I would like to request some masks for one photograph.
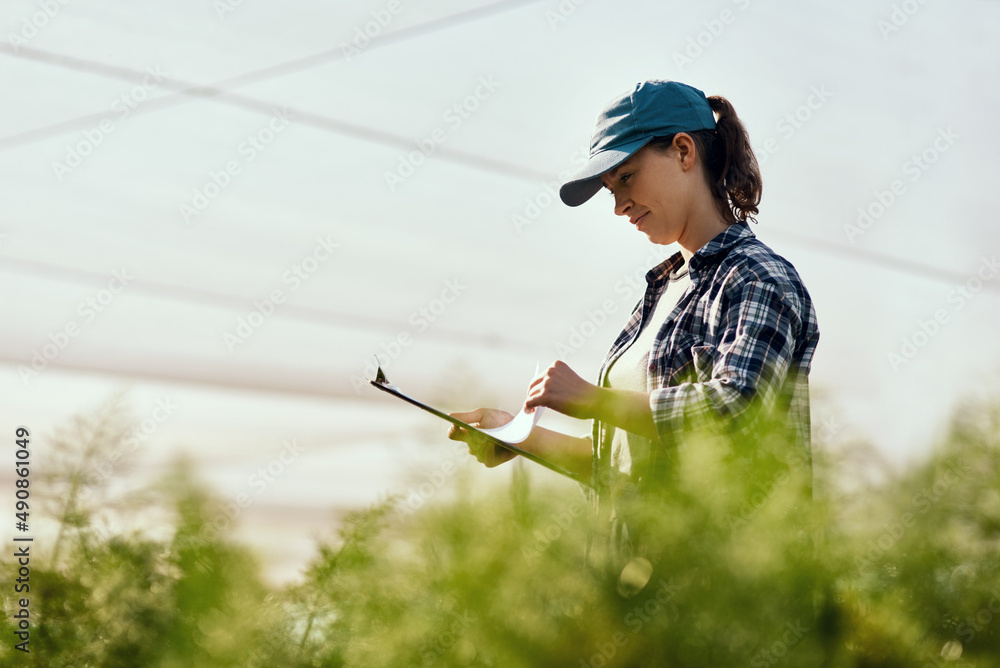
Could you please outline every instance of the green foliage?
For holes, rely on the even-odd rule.
[[[814,473],[774,431],[753,441],[706,433],[675,456],[664,484],[643,489],[638,502],[618,504],[632,539],[618,551],[608,535],[609,521],[581,488],[521,462],[510,484],[481,485],[483,477],[452,476],[448,488],[414,511],[391,499],[345,516],[334,538],[320,544],[300,583],[274,592],[262,583],[254,555],[211,527],[220,505],[194,479],[189,466],[179,462],[134,513],[169,513],[173,520],[168,539],[141,533],[102,535],[94,518],[98,499],[86,500],[74,480],[120,438],[128,423],[123,411],[104,411],[74,438],[64,437],[52,514],[64,527],[58,554],[32,557],[32,653],[12,651],[14,597],[8,586],[2,593],[0,664],[39,666],[289,666],[293,667],[380,666],[760,666],[993,666],[1000,657],[1000,484],[1000,407],[979,406],[960,413],[932,459],[873,483],[846,461],[815,463]],[[18,565],[6,556],[0,563],[4,582],[13,582]]]
[[[4,615],[0,622],[0,633],[6,640],[0,648],[0,665],[52,666],[123,666],[202,667],[272,665],[285,653],[285,616],[259,579],[259,567],[250,553],[215,533],[202,531],[206,519],[220,512],[211,498],[194,482],[190,466],[179,461],[163,482],[152,505],[99,495],[107,476],[93,475],[95,463],[123,460],[114,456],[130,426],[127,413],[115,399],[91,418],[79,418],[56,436],[59,458],[49,469],[46,485],[63,496],[48,504],[60,525],[57,541],[49,553],[41,541],[32,542],[30,591],[15,595],[10,586],[1,593]],[[103,534],[94,519],[98,500],[139,514],[171,509],[177,517],[171,541],[153,540],[138,532],[122,535]],[[31,637],[28,654],[14,650],[12,616],[20,596],[30,599]],[[6,557],[0,564],[3,583],[14,583],[19,564]]]

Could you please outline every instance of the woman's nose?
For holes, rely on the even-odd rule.
[[[623,195],[615,192],[615,204],[614,211],[616,215],[626,215],[631,207],[631,200]]]

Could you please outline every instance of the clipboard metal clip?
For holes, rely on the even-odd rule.
[[[398,392],[401,390],[388,380],[383,371],[377,355],[373,355],[376,363],[376,374],[374,379],[368,378],[369,382],[379,385],[386,388],[394,390]]]
[[[517,443],[521,443],[533,427],[543,409],[538,409],[534,415],[534,419],[522,413],[529,421],[526,433],[517,440],[500,440],[498,432],[506,427],[482,429],[469,424],[419,401],[405,394],[395,385],[389,381],[382,369],[377,355],[375,355],[376,371],[374,379],[368,379],[370,384],[380,390],[393,395],[400,399],[455,425],[475,433],[499,446],[516,453],[542,466],[584,485],[590,486],[590,482],[583,480],[576,474],[533,453],[518,447]]]

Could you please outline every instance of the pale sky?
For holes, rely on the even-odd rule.
[[[41,452],[53,428],[126,386],[140,420],[168,397],[178,406],[135,453],[147,475],[179,451],[190,452],[222,498],[241,493],[254,471],[276,458],[290,439],[305,449],[246,511],[243,537],[266,546],[287,577],[338,510],[368,503],[385,490],[405,491],[454,452],[442,424],[357,382],[373,352],[389,356],[389,378],[417,397],[488,397],[507,409],[517,407],[534,366],[562,355],[584,378],[595,378],[602,358],[640,294],[629,282],[676,249],[654,246],[615,215],[605,194],[574,210],[554,201],[551,189],[587,148],[596,115],[609,99],[645,78],[676,79],[729,99],[748,128],[762,166],[764,193],[756,234],[796,265],[815,301],[822,335],[810,378],[815,422],[836,425],[825,444],[865,439],[898,466],[927,456],[956,405],[997,392],[1000,322],[1000,240],[990,179],[996,174],[1000,4],[983,0],[946,3],[721,1],[688,6],[649,2],[268,2],[248,0],[116,3],[98,0],[51,3],[48,16],[37,2],[7,0],[0,9],[0,174],[4,207],[0,219],[0,284],[6,296],[0,374],[4,429],[31,425]],[[545,417],[557,426],[584,433],[587,425]],[[18,372],[39,352],[37,375]]]

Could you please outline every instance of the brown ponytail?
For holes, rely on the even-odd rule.
[[[714,141],[709,140],[703,148],[708,180],[714,194],[732,213],[740,222],[755,221],[762,192],[762,181],[757,161],[752,149],[747,132],[732,106],[726,99],[720,96],[709,96],[708,100],[711,109],[718,115]],[[705,133],[711,135],[714,131],[703,131],[695,134]]]
[[[762,191],[762,181],[757,160],[754,154],[745,128],[730,103],[722,96],[708,96],[708,101],[712,110],[718,116],[715,130],[700,130],[687,133],[692,137],[703,160],[706,181],[722,214],[727,218],[745,222],[755,222]],[[651,145],[666,149],[673,143],[673,136],[654,139]]]

